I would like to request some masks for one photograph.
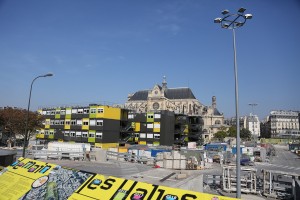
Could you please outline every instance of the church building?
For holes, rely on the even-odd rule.
[[[166,77],[164,75],[162,85],[157,84],[156,83],[152,89],[142,90],[136,92],[128,95],[128,99],[124,106],[128,109],[139,113],[153,112],[163,110],[173,111],[176,114],[183,114],[191,116],[202,116],[204,123],[202,136],[204,140],[209,141],[217,131],[219,131],[222,126],[227,126],[224,123],[224,115],[218,111],[215,96],[212,97],[212,106],[207,106],[203,105],[195,96],[190,88],[186,87],[172,88],[167,87]]]

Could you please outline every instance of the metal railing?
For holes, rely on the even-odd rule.
[[[122,153],[118,152],[108,151],[106,153],[106,158],[107,160],[111,159],[112,160],[125,161],[144,164],[150,165],[154,165],[155,163],[155,159],[151,157],[150,158],[145,156],[141,156],[129,153]]]

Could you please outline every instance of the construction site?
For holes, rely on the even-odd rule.
[[[121,147],[104,149],[98,148],[93,148],[88,144],[52,142],[48,144],[47,148],[41,145],[34,145],[32,149],[27,151],[27,157],[30,158],[56,164],[67,167],[109,175],[119,176],[138,181],[178,188],[230,197],[234,197],[236,190],[236,174],[235,157],[236,149],[232,146],[227,145],[223,143],[216,143],[207,145],[200,149],[193,143],[189,143],[188,147],[166,146],[126,145]],[[299,186],[300,168],[287,166],[276,164],[276,162],[282,161],[284,157],[291,156],[291,158],[284,158],[295,162],[294,166],[299,166],[298,151],[297,147],[284,145],[271,145],[261,144],[260,146],[252,147],[246,147],[242,146],[241,151],[242,155],[241,164],[241,191],[243,195],[241,199],[246,199],[251,196],[251,199],[296,199],[300,197],[296,190]],[[21,156],[16,153],[15,158]],[[100,166],[108,166],[108,168],[103,168]]]

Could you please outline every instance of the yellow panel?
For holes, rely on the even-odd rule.
[[[128,149],[126,148],[120,148],[119,146],[118,152],[121,153],[127,153],[128,151]]]
[[[100,147],[98,148],[106,149],[118,147],[118,143],[95,143],[95,147]]]
[[[100,118],[113,119],[120,120],[121,118],[121,110],[120,108],[116,108],[108,106],[97,106],[96,117],[96,118]],[[103,113],[98,113],[98,109],[101,108],[103,109]]]
[[[135,125],[135,130],[133,131],[139,132],[140,130],[140,122],[136,122]]]
[[[160,132],[160,128],[153,128],[153,132]],[[156,127],[154,126],[161,123],[159,122],[154,122],[153,127]]]
[[[50,119],[46,119],[45,122],[46,122],[45,125],[45,129],[49,129],[50,127]]]
[[[89,124],[89,118],[83,118],[82,121],[82,130],[89,130],[89,125],[84,125],[83,126],[84,122],[88,122]]]
[[[36,138],[39,139],[43,139],[44,138],[44,134],[36,134]]]
[[[67,125],[66,122],[69,121],[70,123],[71,119],[65,119],[65,122],[64,129],[69,130],[70,129],[70,125]]]
[[[138,143],[141,145],[146,145],[147,144],[146,141],[139,141]]]

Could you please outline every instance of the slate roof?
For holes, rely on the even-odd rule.
[[[169,88],[165,90],[165,97],[169,99],[196,99],[190,88]],[[148,96],[148,91],[151,91],[149,90],[142,90],[135,93],[134,94],[129,100],[130,101],[143,100],[147,100]]]
[[[214,115],[220,115],[218,116],[222,115],[218,110],[217,108],[214,108],[214,113],[213,111]]]

